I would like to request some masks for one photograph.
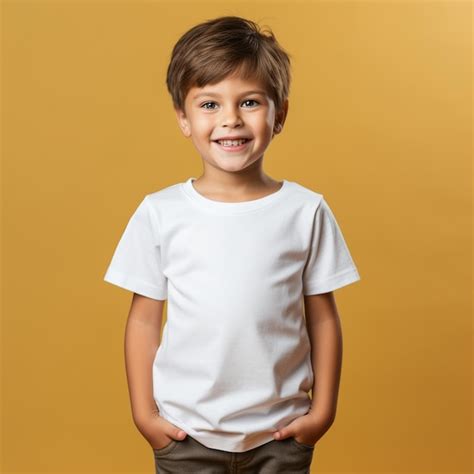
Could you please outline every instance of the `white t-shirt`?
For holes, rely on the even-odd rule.
[[[183,430],[207,447],[234,452],[244,452],[273,440],[272,433],[309,412],[311,401],[308,393],[313,383],[310,344],[305,322],[303,296],[328,292],[357,281],[360,277],[336,220],[323,196],[295,182],[285,180],[277,192],[255,200],[229,203],[206,198],[194,189],[193,178],[146,195],[130,219],[118,244],[104,278],[107,282],[153,299],[167,300],[167,318],[161,341],[153,362],[153,395],[162,417]]]

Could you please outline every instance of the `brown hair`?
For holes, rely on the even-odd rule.
[[[261,82],[274,102],[276,111],[280,110],[289,93],[291,78],[290,55],[280,46],[271,30],[263,31],[258,24],[250,20],[235,16],[224,16],[208,20],[191,28],[177,41],[172,51],[171,58],[167,71],[166,84],[172,99],[174,107],[184,111],[185,98],[191,87],[203,87],[208,84],[215,84],[236,72],[244,79],[254,79]]]

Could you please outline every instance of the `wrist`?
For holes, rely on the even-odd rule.
[[[312,406],[309,411],[308,415],[317,422],[330,425],[334,422],[335,418],[335,410],[323,409],[319,407],[314,407]]]
[[[142,410],[144,409],[137,410],[133,410],[132,416],[136,425],[145,423],[150,420],[159,416],[160,412],[156,406],[152,407],[148,408],[150,409]]]

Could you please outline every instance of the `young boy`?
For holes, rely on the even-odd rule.
[[[263,156],[274,135],[281,132],[287,115],[290,78],[290,60],[271,32],[266,36],[254,22],[230,15],[206,21],[185,33],[174,47],[166,79],[181,130],[192,141],[203,162],[203,174],[146,195],[133,213],[119,242],[104,279],[134,293],[127,323],[125,343],[126,365],[134,423],[154,450],[156,473],[308,473],[315,444],[329,428],[335,417],[342,351],[340,327],[333,291],[360,279],[340,229],[323,195],[290,180],[276,181],[263,171]],[[164,300],[168,302],[167,320],[160,340]]]

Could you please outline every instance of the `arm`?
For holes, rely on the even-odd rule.
[[[342,362],[342,332],[339,317],[333,292],[304,296],[305,312],[306,323],[311,345],[311,356],[314,378],[312,393],[312,403],[310,411],[311,415],[320,420],[326,420],[331,425],[335,418]]]
[[[182,440],[187,435],[184,431],[161,417],[153,396],[153,363],[156,352],[161,342],[161,332],[164,301],[150,298],[134,293],[126,327],[125,344],[125,357],[127,378],[134,422],[140,432],[148,441],[153,448],[160,449],[167,445],[171,440],[176,439]]]
[[[134,422],[137,426],[144,420],[149,419],[151,414],[158,411],[153,397],[152,376],[152,364],[160,343],[164,301],[150,298],[134,293],[127,321],[125,337],[125,358],[127,378]]]
[[[293,435],[297,441],[313,445],[320,439],[333,423],[335,418],[337,399],[342,361],[342,339],[340,323],[333,292],[312,295],[304,295],[305,315],[307,329],[311,347],[311,360],[314,376],[311,407],[307,414],[297,418],[289,424],[275,432],[274,439],[281,440]]]

